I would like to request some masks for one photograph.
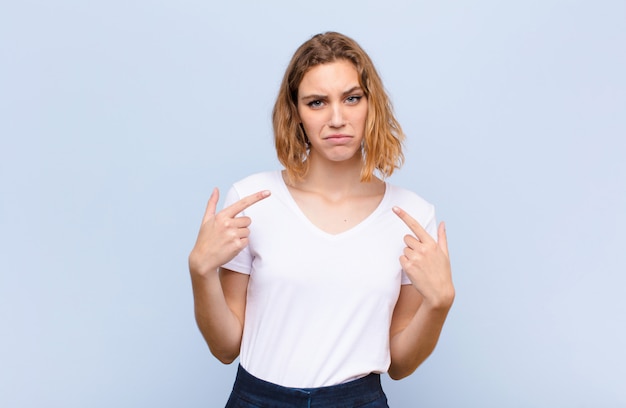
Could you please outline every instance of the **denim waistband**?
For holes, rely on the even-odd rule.
[[[239,366],[233,390],[239,397],[252,403],[275,408],[293,408],[297,407],[308,408],[322,407],[326,408],[354,406],[363,405],[381,398],[384,394],[381,386],[380,375],[373,373],[359,379],[336,385],[316,388],[295,388],[285,387],[262,380],[247,372],[240,364]]]

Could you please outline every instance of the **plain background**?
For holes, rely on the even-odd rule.
[[[223,366],[211,356],[195,326],[187,261],[212,187],[225,191],[231,183],[253,172],[277,169],[269,116],[284,69],[296,47],[315,33],[332,29],[352,36],[369,52],[381,74],[408,138],[406,165],[390,181],[419,193],[437,206],[438,218],[447,222],[457,297],[436,352],[410,377],[399,382],[383,379],[392,407],[626,407],[626,277],[626,1],[335,1],[300,2],[288,1],[40,1],[24,0],[0,4],[0,407],[222,407],[232,386],[236,365]]]

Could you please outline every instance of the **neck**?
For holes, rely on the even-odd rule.
[[[304,190],[306,190],[336,197],[361,193],[373,184],[380,183],[380,180],[374,177],[370,182],[361,182],[361,176],[362,160],[360,155],[355,155],[352,159],[339,162],[328,161],[312,155],[308,157],[309,163],[309,168],[307,173],[303,180],[296,183],[295,187]]]

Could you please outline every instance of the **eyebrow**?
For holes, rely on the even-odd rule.
[[[329,96],[325,95],[317,94],[309,94],[311,95],[306,95],[301,97],[300,100],[312,100],[325,99]],[[361,86],[357,85],[344,92],[343,91],[342,96],[346,96],[355,92],[359,91],[363,92]]]

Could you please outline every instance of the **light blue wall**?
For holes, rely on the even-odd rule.
[[[446,221],[458,296],[436,352],[410,379],[384,382],[393,407],[626,407],[626,296],[626,238],[626,1],[321,1],[313,2],[90,1],[5,1],[0,10],[0,407],[222,407],[234,379],[234,366],[223,366],[211,357],[195,326],[186,260],[213,185],[225,190],[232,182],[252,172],[276,168],[269,115],[282,73],[294,49],[311,35],[324,30],[339,30],[357,39],[376,62],[408,137],[406,166],[391,181],[414,190],[437,205],[439,218]]]

